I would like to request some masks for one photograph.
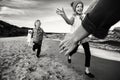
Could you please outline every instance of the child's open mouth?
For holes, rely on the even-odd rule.
[[[77,10],[77,13],[82,13],[82,10]]]

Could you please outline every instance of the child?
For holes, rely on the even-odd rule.
[[[33,43],[34,43],[33,47],[33,51],[35,51],[37,48],[37,53],[36,55],[39,59],[40,55],[41,49],[42,44],[43,36],[45,33],[41,27],[40,28],[41,24],[41,21],[40,20],[36,20],[34,24],[35,26],[35,28],[33,30]]]
[[[28,30],[27,40],[28,44],[29,47],[31,43],[32,31],[33,30]]]
[[[71,35],[79,26],[79,24],[80,26],[83,19],[83,13],[82,13],[84,5],[83,6],[83,2],[79,1],[74,1],[71,3],[71,7],[73,8],[74,13],[72,17],[70,18],[72,19],[68,19],[68,18],[65,13],[63,8],[62,10],[58,9],[56,11],[57,14],[62,16],[62,17],[66,22],[67,23],[72,26],[71,29]],[[83,49],[84,47],[85,55],[85,59],[86,57],[85,62],[85,68],[86,66],[85,70],[85,74],[90,77],[93,78],[94,78],[94,75],[90,73],[89,69],[90,65],[90,59],[91,55],[89,47],[89,43],[87,42],[83,43],[82,42]],[[73,51],[69,53],[68,58],[68,62],[71,63],[71,57],[77,50],[79,45],[77,45]]]

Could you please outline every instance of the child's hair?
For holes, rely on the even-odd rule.
[[[78,0],[74,1],[70,4],[74,11],[75,11],[75,9],[77,5],[78,4],[80,4],[78,3],[82,4],[82,9],[84,6],[84,5],[82,1],[81,0]]]
[[[36,26],[37,21],[38,22],[41,23],[41,22],[38,18],[34,23],[35,28]]]

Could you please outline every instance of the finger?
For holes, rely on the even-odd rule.
[[[58,7],[57,10],[60,10]]]
[[[61,12],[56,10],[56,13],[60,13]]]
[[[62,49],[58,51],[60,52],[58,53],[63,54],[64,51]]]
[[[69,55],[74,49],[74,47],[69,48],[65,53],[65,56]]]
[[[66,46],[63,46],[59,48],[59,51],[63,50],[65,47]]]
[[[65,48],[60,50],[60,52],[61,54],[67,51],[69,49],[65,47]]]
[[[69,55],[71,51],[72,53],[72,51],[73,50],[69,49],[65,52],[65,56]]]
[[[61,9],[57,8],[58,11],[61,11]]]
[[[58,9],[57,8],[56,12],[60,12],[62,10]]]
[[[68,39],[70,38],[64,38],[60,43],[60,45],[58,46],[60,46],[70,40]]]
[[[63,54],[69,49],[61,49],[63,50],[59,50],[61,51],[58,53]]]
[[[68,42],[64,43],[65,46],[69,48],[71,45],[72,47],[72,45],[70,41],[66,41]]]
[[[61,47],[63,48],[59,48],[60,53],[62,53],[63,52],[65,47]]]
[[[70,41],[68,40],[66,40],[62,42],[60,46],[60,51],[64,49],[65,50],[67,50],[72,46]]]
[[[57,14],[59,14],[59,11],[56,11]]]
[[[67,42],[63,42],[65,43],[61,45],[63,46],[60,46],[60,50],[68,48],[70,46],[66,46]]]
[[[62,48],[64,44],[66,41],[67,40],[64,40],[60,42],[59,47]]]
[[[65,49],[66,48],[66,44],[67,42],[68,41],[64,40],[60,42],[62,43],[59,44],[59,50],[61,51]]]
[[[56,12],[60,12],[60,10],[56,10]]]

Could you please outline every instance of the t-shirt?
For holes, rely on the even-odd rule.
[[[77,30],[77,29],[81,24],[82,21],[79,15],[75,15],[77,16],[74,16],[74,22],[72,26],[71,27],[71,31],[70,32],[72,33]]]
[[[43,36],[44,32],[42,28],[37,28],[39,29],[34,28],[33,31],[33,42],[40,44],[41,44],[42,40],[43,40]]]

